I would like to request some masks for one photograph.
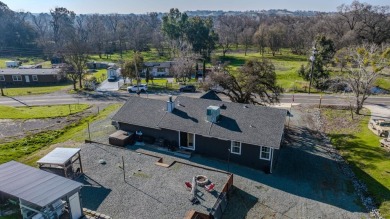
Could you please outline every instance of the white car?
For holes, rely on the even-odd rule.
[[[144,92],[148,90],[148,88],[146,84],[141,84],[139,85],[135,85],[127,87],[128,92],[136,92],[141,91],[139,92]]]

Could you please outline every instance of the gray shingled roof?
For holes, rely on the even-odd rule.
[[[136,97],[130,97],[126,103],[113,118],[115,121],[154,128],[163,128],[167,129],[193,133],[204,136],[237,141],[255,145],[279,148],[284,128],[287,111],[282,109],[260,106],[248,105],[236,103],[204,99],[199,99],[181,96],[175,98],[175,108],[172,113],[166,112],[166,101],[147,99]],[[206,108],[211,105],[216,106],[222,105],[226,106],[221,109],[221,119],[215,124],[206,121]]]
[[[205,99],[214,100],[222,101],[216,93],[215,91],[211,90],[210,90],[201,96],[200,97],[201,99]]]
[[[83,185],[77,182],[51,173],[28,166],[15,161],[11,161],[0,165],[0,192],[16,197],[40,207],[44,207],[54,202],[68,194],[77,190]]]
[[[59,69],[20,69],[12,68],[9,68],[5,69],[0,69],[0,75],[56,75],[59,73]]]

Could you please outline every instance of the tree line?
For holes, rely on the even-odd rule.
[[[304,14],[288,15],[267,14],[252,11],[247,13],[203,17],[190,15],[175,8],[162,15],[156,12],[139,15],[101,14],[77,15],[72,11],[62,7],[56,7],[48,13],[34,14],[26,12],[14,12],[0,1],[0,34],[0,50],[0,54],[11,55],[40,55],[49,59],[55,57],[68,63],[66,70],[76,89],[77,80],[81,88],[85,71],[85,66],[90,54],[97,54],[101,59],[117,52],[122,59],[124,51],[133,50],[136,54],[134,60],[123,60],[123,72],[131,77],[143,59],[138,52],[154,48],[160,56],[168,56],[175,64],[172,70],[177,78],[190,77],[194,64],[196,70],[203,69],[204,77],[206,61],[210,61],[212,52],[217,48],[221,49],[223,57],[231,50],[240,50],[246,55],[249,50],[263,54],[268,52],[275,56],[282,53],[282,48],[290,49],[293,54],[308,54],[315,47],[314,57],[306,66],[302,66],[297,73],[307,80],[313,81],[314,86],[321,89],[329,85],[329,65],[337,63],[341,69],[346,69],[349,74],[341,80],[351,87],[357,99],[357,113],[367,97],[368,90],[381,71],[388,63],[389,49],[384,44],[390,42],[390,6],[376,6],[354,0],[351,4],[340,5],[335,13],[314,13],[311,17]],[[239,71],[240,75],[230,74],[226,68],[215,68],[213,80],[225,85],[225,92],[233,101],[250,103],[255,103],[253,93],[265,98],[261,102],[277,102],[278,95],[282,90],[276,84],[274,68],[267,60],[260,61],[248,61]],[[262,81],[256,80],[265,76],[270,77]],[[378,59],[383,64],[378,68]],[[246,86],[253,89],[241,89]],[[197,66],[201,60],[202,66]]]
[[[263,54],[268,48],[273,55],[280,53],[280,48],[289,48],[293,53],[304,54],[311,48],[316,36],[323,35],[332,40],[337,50],[347,46],[363,43],[374,43],[379,45],[390,40],[390,27],[389,6],[375,6],[357,1],[353,1],[350,5],[344,4],[338,7],[336,12],[328,13],[317,12],[314,16],[294,15],[273,15],[251,12],[234,15],[222,15],[211,17],[190,16],[175,9],[163,15],[154,12],[140,15],[129,14],[125,15],[115,14],[106,14],[76,15],[73,11],[60,7],[53,9],[48,13],[32,14],[28,12],[14,12],[8,8],[6,4],[0,2],[0,33],[0,50],[25,55],[45,54],[50,56],[62,52],[65,43],[76,36],[85,43],[89,45],[92,53],[100,56],[109,55],[116,52],[122,54],[125,50],[143,51],[155,47],[161,55],[176,56],[177,48],[189,41],[194,51],[204,57],[208,56],[216,45],[222,49],[223,54],[242,45],[245,53],[251,48],[255,48]]]

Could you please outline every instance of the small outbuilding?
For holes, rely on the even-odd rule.
[[[63,215],[71,219],[78,219],[83,216],[79,193],[82,186],[82,184],[78,182],[44,171],[19,163],[15,161],[11,161],[0,165],[0,203],[4,203],[8,201],[11,203],[16,203],[20,208],[22,218],[32,218],[36,219],[51,218],[59,218]]]
[[[37,161],[39,169],[47,171],[64,177],[73,179],[83,174],[83,170],[81,161],[80,152],[80,148],[64,148],[58,147],[60,148],[56,148],[41,159]]]

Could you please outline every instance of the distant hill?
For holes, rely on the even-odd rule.
[[[272,10],[246,11],[224,11],[220,10],[216,11],[204,10],[190,11],[186,11],[187,15],[192,16],[209,17],[207,16],[217,17],[223,15],[240,15],[255,16],[262,15],[279,16],[277,15],[284,16],[288,15],[291,16],[314,16],[319,13],[323,13],[324,12],[312,11],[289,11],[285,9],[270,9]]]

